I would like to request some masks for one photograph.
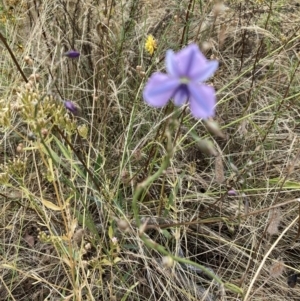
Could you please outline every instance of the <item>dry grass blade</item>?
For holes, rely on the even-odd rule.
[[[215,175],[216,181],[219,185],[220,184],[224,183],[225,179],[224,172],[224,167],[222,157],[219,153],[215,159]]]
[[[268,225],[267,232],[268,233],[271,235],[275,235],[278,234],[278,229],[281,219],[281,211],[279,207],[278,208],[274,208],[269,211],[268,221]]]
[[[0,3],[0,54],[0,259],[0,300],[73,300],[188,301],[192,300],[227,301],[265,301],[300,300],[300,291],[296,284],[300,274],[300,220],[299,107],[299,38],[300,20],[298,0],[247,1],[237,0],[212,1],[176,0],[69,0],[45,0],[41,1],[5,0]],[[206,59],[219,61],[218,70],[199,87],[191,85],[189,76],[179,79],[183,86],[208,92],[212,86],[216,92],[215,116],[206,120],[194,119],[190,106],[178,107],[171,102],[160,109],[148,106],[143,100],[146,83],[155,72],[181,71],[181,58],[178,70],[169,65],[168,49],[177,52],[192,42],[197,44]],[[189,64],[196,76],[198,64]],[[207,273],[202,273],[193,265],[205,268]],[[207,96],[202,102],[210,106]]]

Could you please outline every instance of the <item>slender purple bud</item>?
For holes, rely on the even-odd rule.
[[[75,50],[71,50],[66,52],[65,51],[64,55],[67,56],[67,57],[72,59],[77,58],[80,56],[80,52],[79,52]]]
[[[64,101],[64,105],[66,109],[74,115],[78,115],[79,109],[74,103],[68,100],[66,101]]]

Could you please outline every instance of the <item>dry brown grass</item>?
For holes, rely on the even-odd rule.
[[[222,7],[210,1],[159,1],[94,1],[32,1],[5,2],[0,13],[11,17],[1,21],[1,28],[28,78],[33,74],[39,73],[40,80],[25,84],[6,50],[1,48],[0,155],[0,199],[2,204],[0,214],[0,300],[260,300],[300,300],[300,288],[295,282],[300,269],[299,238],[300,234],[299,209],[299,105],[299,11],[298,1],[266,1],[261,4],[251,1],[225,1]],[[138,207],[142,225],[139,230],[133,217],[135,208],[132,201],[137,185],[155,173],[161,166],[166,144],[160,132],[170,111],[158,111],[147,107],[140,98],[145,79],[154,71],[162,68],[165,49],[179,50],[184,43],[196,41],[207,56],[220,60],[220,68],[211,82],[218,92],[217,120],[225,137],[210,135],[202,121],[197,122],[184,110],[182,126],[177,121],[167,125],[177,136],[175,152],[167,169],[139,196]],[[75,118],[66,115],[59,98],[74,100],[81,108],[81,115]],[[211,139],[217,156],[205,155],[193,135]],[[153,59],[144,51],[146,34],[153,34],[159,43]],[[78,49],[81,53],[80,60],[68,60],[61,55],[69,49]],[[195,271],[195,266],[177,262],[186,258],[205,268],[206,272]],[[187,10],[190,3],[195,3],[189,16]],[[233,188],[237,195],[227,194]],[[236,288],[243,290],[243,294],[238,294]],[[220,279],[223,285],[218,285],[216,279]]]

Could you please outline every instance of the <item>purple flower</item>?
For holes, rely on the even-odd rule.
[[[69,58],[73,58],[71,59],[78,58],[80,56],[80,52],[79,52],[75,50],[71,50],[66,52],[63,54]]]
[[[180,106],[188,102],[192,115],[196,118],[202,118],[206,119],[214,116],[216,100],[215,91],[213,87],[205,85],[201,83],[213,75],[218,67],[218,61],[208,61],[201,52],[196,44],[191,44],[175,54],[172,50],[168,50],[166,54],[166,66],[167,74],[159,72],[154,73],[149,79],[143,91],[143,98],[148,104],[154,107],[162,107],[166,105],[171,97],[175,105]]]
[[[65,102],[64,100],[64,105],[66,109],[74,115],[78,115],[79,109],[76,104],[75,104],[72,102],[68,100],[66,100]]]

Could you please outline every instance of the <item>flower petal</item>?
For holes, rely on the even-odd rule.
[[[192,115],[196,118],[201,118],[206,119],[215,115],[215,109],[216,99],[215,92],[214,88],[206,85],[200,85],[192,82],[188,84],[188,88],[190,93],[190,98],[189,100],[190,108]]]
[[[189,96],[189,92],[187,86],[182,84],[178,87],[178,88],[176,92],[173,97],[173,101],[176,106],[180,106],[184,104],[188,100]]]
[[[180,83],[179,79],[170,77],[168,75],[158,72],[152,75],[149,79],[144,89],[143,93],[143,97],[145,101],[150,105],[154,107],[161,107],[165,106],[171,97],[175,94],[178,87],[179,87]]]
[[[193,78],[193,75],[199,72],[199,68],[201,71],[202,67],[202,66],[206,66],[207,60],[204,55],[200,52],[199,47],[195,44],[193,43],[184,48],[175,55],[175,58],[177,62],[180,74],[180,76],[184,76],[186,77]]]
[[[177,74],[188,78],[195,81],[202,82],[206,80],[214,74],[218,67],[218,61],[210,61],[206,59],[206,58],[199,49],[199,48],[195,43],[189,45],[185,48],[178,52],[175,56],[176,64],[174,61],[173,65],[178,65],[177,70],[178,68]]]
[[[178,68],[178,60],[176,59],[177,55],[178,54],[173,54],[175,53],[171,50],[167,50],[166,55],[165,61],[167,73],[172,76],[174,77],[178,77],[181,76],[180,70]]]
[[[190,77],[193,81],[200,82],[206,81],[208,79],[214,74],[217,69],[219,65],[218,61],[212,60],[214,61],[208,61],[202,66],[198,66],[198,69],[196,70],[191,71],[190,76]]]

